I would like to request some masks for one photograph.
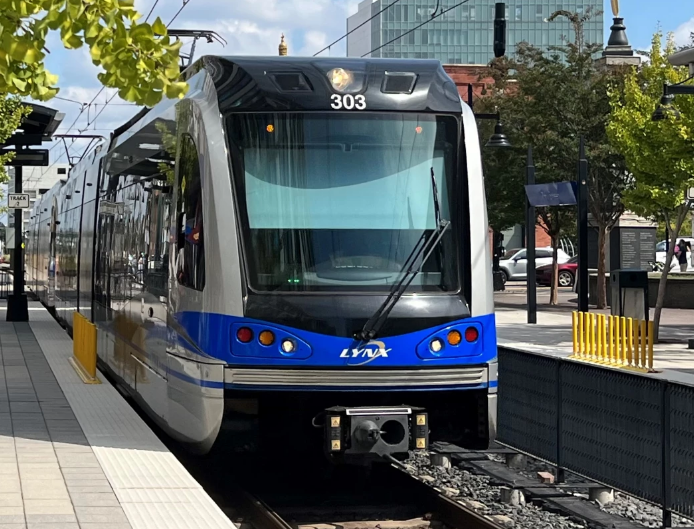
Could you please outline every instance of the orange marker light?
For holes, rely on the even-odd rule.
[[[263,345],[268,346],[272,344],[274,342],[275,338],[274,334],[271,331],[265,330],[260,333],[259,338],[259,342]]]
[[[271,133],[274,132],[274,125],[270,124],[266,127],[267,132]]]
[[[447,336],[447,340],[449,344],[455,346],[460,344],[462,340],[462,337],[459,331],[455,330],[453,330],[449,332]]]

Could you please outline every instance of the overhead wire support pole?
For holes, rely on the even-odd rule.
[[[578,280],[577,284],[578,298],[578,310],[581,312],[589,312],[589,293],[588,258],[588,163],[585,154],[585,142],[582,135],[580,139],[579,152],[577,191],[578,213],[577,226],[579,239],[578,258]]]
[[[527,295],[527,323],[532,324],[537,324],[536,274],[535,269],[535,250],[536,240],[535,236],[536,220],[536,216],[535,207],[531,205],[530,201],[526,196],[526,250],[527,262],[526,273]],[[533,151],[532,146],[529,146],[527,155],[526,176],[526,185],[530,186],[535,184],[535,168],[533,160]]]

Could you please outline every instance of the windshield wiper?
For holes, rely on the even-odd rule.
[[[402,276],[400,280],[394,284],[384,302],[365,324],[361,331],[355,333],[355,339],[362,341],[372,340],[385,322],[394,306],[403,294],[424,265],[450,225],[450,221],[441,219],[439,200],[434,170],[431,166],[431,177],[436,229],[427,237],[423,233],[405,262],[401,271]],[[424,255],[420,265],[415,268],[416,263],[421,255]]]

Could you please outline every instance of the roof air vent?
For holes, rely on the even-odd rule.
[[[382,93],[391,94],[412,94],[417,78],[417,74],[410,72],[385,72],[381,90]]]

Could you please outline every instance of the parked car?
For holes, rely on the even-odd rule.
[[[666,241],[664,240],[656,244],[656,262],[664,264],[666,259]],[[679,271],[679,262],[677,256],[674,254],[671,262],[670,271]],[[689,261],[688,271],[692,271],[694,269],[693,262],[694,260],[691,255],[688,255]],[[677,239],[678,243],[681,238],[683,238],[687,243],[688,241],[691,245],[694,249],[694,238],[683,237]]]
[[[524,280],[527,276],[527,253],[525,248],[508,250],[499,263],[500,269],[503,275],[503,279],[504,283],[510,280]],[[535,248],[535,261],[536,268],[552,263],[552,247]],[[558,248],[558,263],[567,263],[571,258],[562,250]]]
[[[561,287],[568,287],[573,286],[577,272],[578,262],[578,256],[573,256],[565,263],[558,263],[558,285]],[[536,274],[537,284],[544,286],[551,286],[552,272],[552,265],[550,264],[539,267],[536,270]]]

